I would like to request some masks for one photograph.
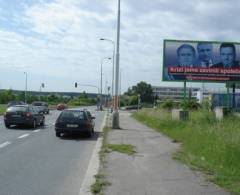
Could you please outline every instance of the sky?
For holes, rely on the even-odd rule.
[[[0,88],[24,90],[27,72],[28,90],[39,90],[41,83],[45,84],[43,91],[90,92],[96,92],[96,88],[83,85],[100,86],[100,77],[101,61],[103,66],[103,91],[106,91],[106,86],[112,86],[112,60],[102,60],[103,58],[112,57],[113,47],[110,42],[98,40],[104,38],[116,41],[117,13],[117,0],[0,0]],[[237,18],[240,6],[240,1],[236,0],[181,0],[121,0],[121,22],[120,55],[121,87],[122,92],[141,81],[145,81],[155,86],[182,86],[184,83],[168,82],[162,82],[162,67],[163,39],[221,41],[239,41],[240,24]],[[221,88],[225,85],[215,84],[206,85],[212,88]],[[79,88],[73,88],[76,81],[80,84]],[[190,83],[187,86],[200,86],[200,84]]]

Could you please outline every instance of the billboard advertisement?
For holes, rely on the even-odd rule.
[[[202,81],[219,82],[236,81],[240,81],[240,43],[224,42],[217,42],[195,41],[166,40],[164,40],[163,65],[163,81]]]

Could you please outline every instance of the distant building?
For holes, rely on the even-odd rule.
[[[162,100],[171,99],[175,101],[181,101],[183,99],[184,95],[184,88],[182,87],[168,87],[158,86],[154,86],[152,87],[154,95],[154,96],[158,96],[159,100]],[[197,92],[201,89],[199,88],[187,88],[186,93],[186,97],[188,98],[190,97],[194,99],[197,99]]]

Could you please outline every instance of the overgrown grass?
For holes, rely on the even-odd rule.
[[[114,151],[130,155],[132,155],[136,153],[135,148],[133,145],[127,144],[108,144],[107,147],[113,151]]]
[[[97,175],[95,175],[95,183],[91,185],[91,191],[94,195],[95,194],[103,195],[104,188],[110,184],[106,179],[105,173],[104,171],[104,167],[106,163],[105,156],[106,158],[106,153],[109,152],[107,144],[107,137],[110,130],[110,128],[109,127],[105,127],[103,130],[103,141],[101,149],[99,153],[100,163],[100,167],[99,171]]]
[[[182,143],[181,151],[178,152],[175,157],[197,169],[204,171],[209,174],[210,180],[227,189],[235,194],[240,194],[240,118],[232,116],[227,117],[222,121],[216,121],[213,113],[206,111],[194,111],[190,113],[190,119],[186,121],[175,121],[171,119],[171,113],[163,110],[145,109],[133,115],[135,118],[158,131],[162,132],[176,141]]]
[[[0,115],[3,115],[5,113],[7,106],[6,104],[0,104]]]

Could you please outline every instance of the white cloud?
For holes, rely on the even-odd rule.
[[[54,77],[61,79],[63,83],[66,80],[77,80],[86,84],[98,84],[100,77],[99,73],[101,57],[112,56],[112,45],[103,41],[99,41],[99,38],[103,37],[115,40],[116,32],[117,1],[103,0],[56,0],[51,2],[45,1],[41,1],[38,3],[26,6],[24,11],[20,17],[18,13],[13,19],[14,23],[21,26],[21,32],[17,29],[5,31],[0,24],[0,33],[1,67],[6,69],[10,66],[29,66],[28,71],[32,74],[43,75],[48,77],[53,89],[57,89],[60,85],[49,78]],[[238,11],[239,3],[235,0],[230,3],[224,0],[202,1],[150,0],[133,0],[129,1],[122,1],[121,29],[120,62],[123,76],[122,79],[124,89],[142,80],[149,82],[155,85],[161,84],[162,49],[163,39],[170,38],[170,39],[219,40],[232,40],[237,39],[239,33],[240,25],[236,18]],[[110,84],[112,67],[110,63],[104,63],[105,76],[107,76]],[[63,90],[68,90],[67,85]]]

